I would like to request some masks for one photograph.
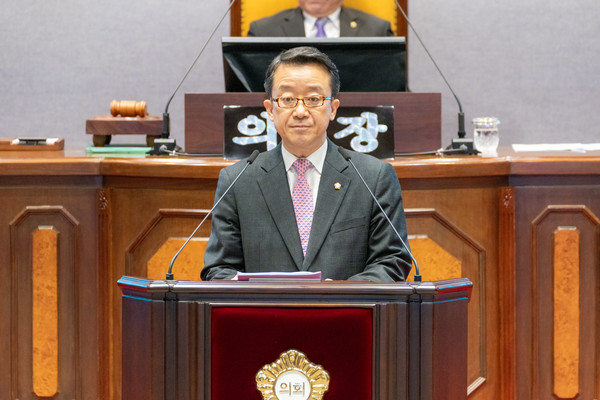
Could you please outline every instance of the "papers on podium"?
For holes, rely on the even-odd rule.
[[[313,282],[321,280],[321,272],[296,271],[298,272],[274,272],[252,273],[244,273],[240,272],[237,276],[239,281],[263,281],[261,282],[276,281],[301,282]]]

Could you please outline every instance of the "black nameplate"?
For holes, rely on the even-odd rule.
[[[393,106],[378,106],[376,107],[340,107],[334,120],[330,122],[328,129],[328,136],[334,143],[347,149],[368,154],[381,159],[394,158],[394,141]],[[240,159],[249,156],[254,150],[267,151],[275,147],[281,140],[263,107],[232,106],[224,106],[224,157],[228,159]]]

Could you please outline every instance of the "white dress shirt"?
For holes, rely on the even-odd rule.
[[[321,175],[327,151],[327,140],[325,140],[324,144],[318,149],[306,158],[312,163],[312,167],[307,170],[305,174],[308,183],[310,187],[313,201],[313,210],[315,209]],[[297,177],[296,169],[291,166],[297,158],[286,150],[284,145],[282,147],[282,154],[284,163],[287,173],[288,181],[290,190],[290,194],[292,193]]]
[[[340,37],[340,14],[341,8],[339,8],[328,16],[328,20],[324,27],[327,38],[336,38]],[[317,33],[317,29],[315,25],[317,18],[308,14],[305,12],[303,12],[304,17],[304,21],[305,31],[306,37],[315,37]]]

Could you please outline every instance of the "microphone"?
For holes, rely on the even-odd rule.
[[[345,149],[340,146],[338,149],[339,152],[352,166],[375,202],[398,238],[401,242],[403,246],[407,251],[411,259],[415,266],[415,271],[414,282],[421,282],[421,276],[419,272],[418,264],[412,253],[410,249],[402,238],[387,214],[367,184],[365,180],[351,159],[351,155],[349,151]]]
[[[186,79],[205,50],[208,44],[212,39],[216,32],[231,9],[236,0],[232,0],[227,9],[203,45],[200,51],[184,75],[167,102],[165,108],[163,115],[163,120],[161,136],[160,138],[155,139],[152,154],[157,155],[163,154],[173,150],[174,153],[176,147],[174,139],[169,139],[170,133],[170,116],[168,111],[170,103]]]
[[[460,100],[433,57],[426,46],[413,26],[404,10],[398,1],[399,0],[394,0],[395,4],[402,14],[408,25],[411,29],[442,78],[456,100],[459,109],[458,116],[458,138],[453,139],[451,144],[448,148],[461,150],[461,153],[472,155],[478,153],[474,148],[472,139],[465,138],[466,133],[465,130],[465,123],[464,114]]]
[[[251,164],[252,164],[259,154],[259,150],[254,150],[252,154],[246,159],[247,164],[244,167],[228,187],[225,191],[218,199],[210,210],[177,252],[172,259],[170,263],[168,271],[166,275],[166,280],[173,280],[174,278],[172,271],[175,261],[179,255],[207,219],[225,196],[249,166]]]

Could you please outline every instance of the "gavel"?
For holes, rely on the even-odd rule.
[[[138,101],[120,100],[122,101],[113,100],[110,105],[110,111],[112,116],[133,117],[139,116],[140,117],[145,117],[147,114],[147,107],[145,101]]]

